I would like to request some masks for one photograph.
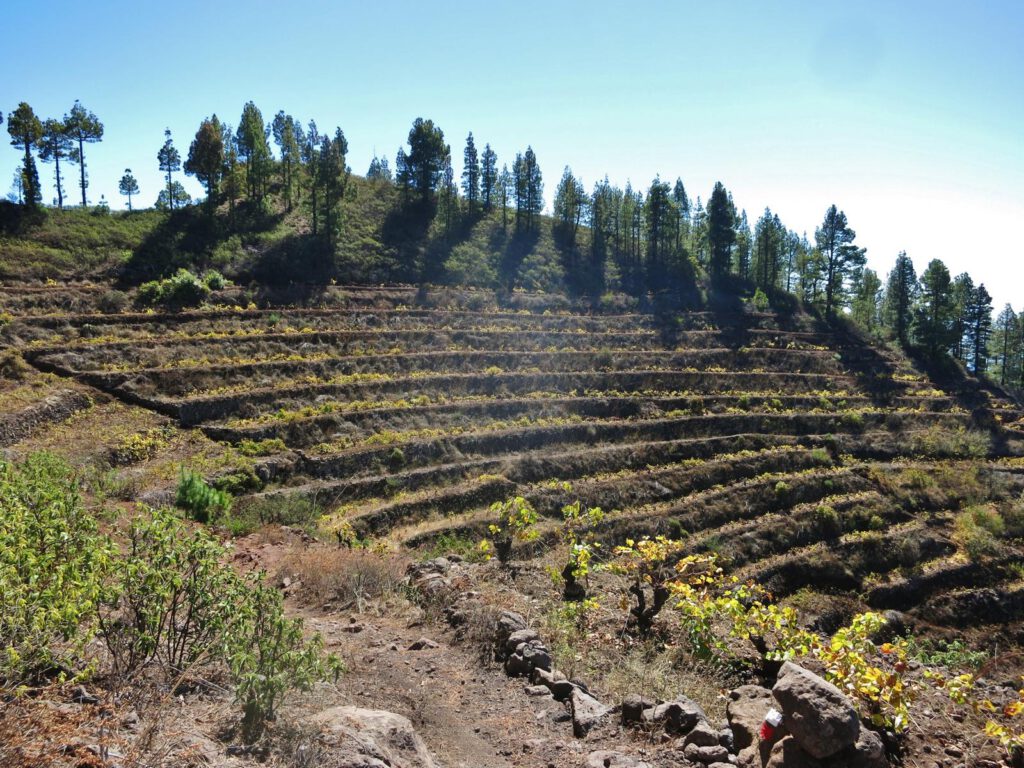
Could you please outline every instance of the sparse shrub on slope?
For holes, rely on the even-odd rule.
[[[20,464],[0,463],[0,689],[54,677],[66,679],[95,670],[103,659],[89,653],[89,643],[96,637],[107,647],[117,680],[126,684],[154,667],[169,681],[196,667],[226,667],[243,710],[244,735],[255,738],[290,689],[303,689],[342,670],[337,658],[323,655],[320,638],[304,639],[301,621],[285,617],[280,593],[263,582],[262,575],[237,573],[227,560],[228,550],[203,529],[192,529],[171,510],[150,510],[132,522],[122,551],[100,532],[94,515],[81,503],[76,480],[65,463],[48,454],[37,454]]]
[[[35,454],[22,464],[0,463],[0,686],[15,686],[55,674],[59,677],[74,676],[79,655],[91,636],[95,609],[105,592],[106,576],[115,550],[99,532],[95,519],[83,511],[76,482],[66,464],[52,454]]]

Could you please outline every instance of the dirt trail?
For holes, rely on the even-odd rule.
[[[583,764],[587,753],[606,745],[574,740],[571,719],[564,705],[547,696],[530,696],[526,691],[529,680],[507,677],[499,665],[485,659],[477,645],[457,641],[448,627],[425,620],[421,610],[411,604],[385,613],[319,610],[303,603],[291,587],[286,603],[290,615],[302,617],[309,629],[321,633],[327,650],[341,656],[349,669],[337,683],[344,699],[354,706],[391,711],[409,718],[443,768],[510,768],[514,766],[574,768]],[[257,543],[255,536],[241,540],[238,557],[273,574],[291,544]],[[427,647],[412,651],[424,639]]]

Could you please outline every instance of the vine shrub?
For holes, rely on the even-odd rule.
[[[488,559],[492,550],[502,564],[506,564],[511,557],[513,541],[529,542],[536,539],[538,535],[535,527],[539,519],[538,514],[530,502],[522,496],[516,496],[491,505],[490,512],[497,516],[497,522],[489,525],[489,531],[494,540],[485,540],[481,542],[480,549],[483,556]]]
[[[627,539],[625,545],[614,547],[615,558],[609,566],[611,571],[627,576],[629,580],[628,592],[636,603],[629,609],[631,620],[641,634],[648,634],[652,628],[654,620],[667,602],[671,594],[671,585],[675,583],[678,571],[669,564],[669,560],[680,555],[684,546],[682,542],[659,536],[653,539],[645,537],[637,541]],[[623,603],[629,605],[629,599],[624,596]]]
[[[600,547],[600,543],[590,539],[589,534],[592,528],[600,523],[604,518],[604,511],[599,507],[587,508],[578,500],[562,508],[563,524],[560,537],[568,550],[566,563],[558,575],[563,585],[563,598],[567,601],[585,601],[587,597],[587,581],[592,568],[591,564],[595,553]]]

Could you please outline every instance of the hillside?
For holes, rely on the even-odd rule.
[[[503,285],[503,271],[515,265],[515,285],[530,290],[559,288],[563,284],[562,257],[552,241],[550,220],[545,219],[538,232],[515,234],[512,211],[504,223],[502,211],[460,221],[447,234],[437,220],[423,231],[407,232],[395,224],[396,186],[352,176],[346,197],[339,206],[341,236],[333,247],[321,236],[313,236],[311,214],[301,202],[288,212],[278,200],[257,208],[244,201],[233,207],[223,203],[212,217],[202,207],[192,206],[169,213],[153,210],[114,212],[102,209],[28,209],[0,200],[0,281],[89,280],[114,281],[123,288],[173,274],[176,269],[216,269],[239,284],[329,283],[372,283],[419,280],[424,273],[437,282],[493,288]]]
[[[889,611],[889,637],[909,636],[919,660],[942,652],[950,665],[969,660],[986,680],[1000,684],[1018,674],[1024,599],[1021,562],[1024,411],[1003,393],[966,378],[935,382],[900,355],[803,313],[761,311],[735,296],[712,294],[706,309],[664,317],[581,307],[560,296],[516,292],[501,302],[484,290],[324,287],[299,302],[295,292],[267,289],[248,307],[235,287],[213,293],[210,306],[190,312],[97,312],[108,286],[83,284],[3,288],[0,303],[6,314],[1,440],[11,460],[45,449],[63,455],[81,472],[91,499],[173,505],[182,466],[235,496],[232,512],[212,521],[253,562],[272,569],[289,589],[291,609],[330,633],[365,598],[339,604],[327,583],[347,560],[338,545],[364,542],[419,560],[446,553],[462,564],[447,617],[516,608],[548,638],[555,666],[583,680],[602,701],[637,693],[661,698],[682,690],[721,717],[720,691],[768,674],[741,644],[715,662],[693,656],[671,615],[656,617],[654,637],[623,629],[621,577],[599,569],[580,577],[596,602],[582,614],[551,583],[565,562],[567,504],[604,510],[573,533],[600,563],[628,539],[662,535],[680,543],[675,557],[715,555],[724,572],[760,586],[818,632],[832,633],[861,611]],[[481,540],[499,544],[508,525],[492,505],[519,496],[540,515],[528,536],[511,538],[514,569],[482,560]],[[973,715],[947,738],[979,759],[998,755]],[[935,738],[936,719],[917,714],[902,744],[912,765]],[[429,747],[443,750],[445,725],[426,717],[421,723]],[[441,607],[427,602],[427,629],[440,633]],[[544,749],[553,765],[575,765],[570,755]],[[466,643],[488,632],[470,623]],[[589,750],[619,737],[595,736]],[[952,705],[928,701],[931,713]]]

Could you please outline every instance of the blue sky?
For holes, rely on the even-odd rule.
[[[690,194],[706,199],[715,181],[721,179],[753,222],[767,205],[791,228],[811,235],[831,202],[845,210],[871,265],[884,274],[903,248],[921,271],[930,258],[942,258],[954,273],[967,270],[1002,303],[1021,307],[1024,252],[1016,229],[1024,219],[1024,5],[1020,3],[570,2],[282,2],[76,3],[58,1],[5,7],[0,43],[5,59],[0,108],[5,114],[25,99],[43,117],[63,115],[77,97],[106,124],[105,139],[87,150],[93,202],[102,194],[118,208],[117,180],[128,165],[139,178],[143,203],[151,205],[160,187],[156,153],[169,126],[183,155],[201,119],[211,113],[236,124],[244,102],[252,98],[268,120],[279,108],[328,130],[340,125],[350,141],[350,165],[362,174],[375,151],[392,158],[415,116],[430,117],[443,128],[457,159],[470,129],[505,161],[531,143],[539,157],[549,198],[565,164],[589,185],[601,177],[645,188],[654,176],[682,178]],[[0,194],[8,191],[19,153],[0,149]],[[40,166],[46,200],[52,196],[52,167]],[[201,189],[191,178],[185,183],[194,195]]]

